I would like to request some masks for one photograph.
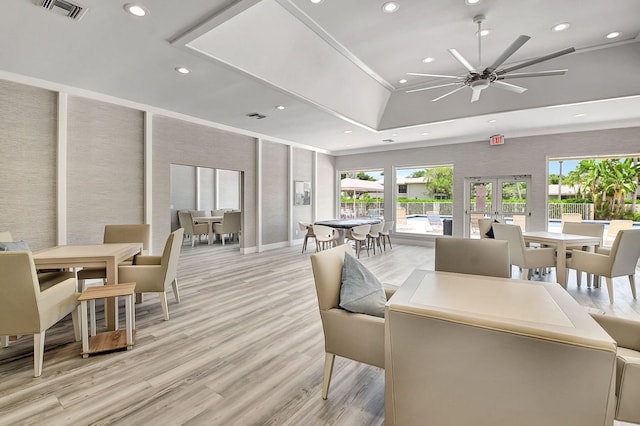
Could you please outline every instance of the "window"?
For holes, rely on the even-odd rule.
[[[421,166],[423,167],[400,168],[396,169],[396,232],[431,235],[451,234],[451,226],[453,190],[453,166]]]
[[[345,171],[340,173],[341,184],[340,189],[340,218],[359,218],[367,217],[374,218],[383,217],[384,213],[384,182],[383,169],[373,170]]]

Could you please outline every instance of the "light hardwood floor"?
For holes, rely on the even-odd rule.
[[[81,342],[74,342],[70,316],[48,332],[42,377],[33,379],[32,336],[26,336],[0,351],[0,425],[32,424],[45,425],[121,424],[264,425],[375,425],[384,423],[384,372],[380,369],[337,357],[328,401],[320,398],[324,357],[323,338],[309,258],[314,248],[300,255],[300,246],[241,256],[237,244],[225,247],[200,245],[193,248],[184,244],[178,273],[182,302],[177,305],[169,293],[170,321],[164,322],[157,295],[147,295],[144,302],[136,306],[136,343],[134,349],[80,358]],[[433,269],[433,249],[395,244],[393,249],[374,256],[361,255],[361,260],[383,282],[391,286],[399,286],[414,268]],[[616,279],[616,304],[608,305],[606,287],[598,289],[577,288],[572,274],[568,290],[581,304],[602,310],[608,314],[640,319],[640,305],[631,298],[629,286],[625,279]]]

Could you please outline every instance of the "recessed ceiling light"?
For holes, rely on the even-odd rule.
[[[324,0],[310,0],[311,3],[318,4],[322,2]]]
[[[422,60],[423,63],[430,63],[434,61],[434,58],[432,57],[427,57]]]
[[[345,130],[344,132],[345,134],[349,134],[352,133],[352,130]]]
[[[344,146],[348,147],[352,147],[352,144],[347,144]]]
[[[465,3],[468,5],[472,5],[476,4],[480,2],[480,0],[465,0]]]
[[[138,17],[142,17],[148,14],[149,13],[147,9],[140,5],[133,3],[128,3],[124,5],[124,9],[131,14]]]
[[[275,108],[278,110],[284,110],[285,108],[285,106],[281,105],[277,105]]]
[[[431,133],[425,132],[421,133],[422,136],[427,136]]]
[[[490,119],[489,121],[488,119],[488,123],[494,123],[498,120],[494,119]]]
[[[605,36],[607,39],[611,39],[619,37],[622,34],[619,32],[615,31],[610,33]]]
[[[182,74],[189,74],[191,72],[188,68],[184,67],[176,67],[175,70],[176,71]]]
[[[493,31],[490,29],[483,29],[480,31],[480,35],[483,37],[488,35]]]
[[[398,81],[401,85],[402,84],[407,83],[407,80],[406,79],[402,79]]]
[[[391,136],[394,137],[398,136],[398,134],[396,133],[392,133]]]
[[[586,116],[586,114],[584,113],[577,113],[579,114],[575,114],[574,117],[578,117],[577,118]]]
[[[395,2],[387,2],[383,4],[382,9],[385,13],[391,13],[396,12],[399,8],[399,4]]]
[[[571,24],[567,23],[561,23],[552,27],[552,30],[556,32],[563,31],[569,28]]]

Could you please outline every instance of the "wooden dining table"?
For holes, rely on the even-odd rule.
[[[588,236],[572,234],[550,232],[546,231],[534,231],[530,232],[523,232],[523,236],[525,243],[538,243],[547,246],[556,247],[556,280],[564,287],[566,287],[567,276],[566,265],[566,255],[568,247],[576,247],[589,246],[594,247],[599,246],[601,242],[601,238],[593,236]]]
[[[63,245],[37,251],[33,253],[35,266],[42,269],[63,268],[97,267],[106,269],[106,285],[113,285],[118,283],[118,264],[131,257],[142,252],[143,243],[109,243],[107,244],[97,244]],[[107,323],[108,330],[116,330],[118,322],[116,306],[113,299],[107,299],[107,305],[104,310]]]
[[[224,216],[201,216],[199,217],[192,217],[195,223],[208,223],[208,245],[213,244],[214,237],[213,228],[213,223],[222,223]]]

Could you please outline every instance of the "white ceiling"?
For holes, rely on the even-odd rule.
[[[5,0],[0,18],[0,77],[20,80],[24,76],[103,94],[244,130],[275,140],[294,142],[335,154],[483,140],[496,133],[511,137],[613,127],[640,126],[640,1],[634,0],[484,0],[470,7],[462,0],[397,0],[401,8],[393,14],[383,13],[381,0],[325,0],[318,5],[305,0],[184,0],[178,1],[140,0],[150,15],[140,19],[124,12],[122,0],[79,0],[88,12],[78,21],[39,8],[36,0]],[[463,75],[465,70],[446,50],[455,47],[474,65],[478,63],[476,29],[472,18],[481,13],[487,17],[482,26],[493,31],[482,39],[482,64],[493,62],[521,33],[532,38],[505,63],[513,64],[572,46],[577,52],[518,71],[569,69],[566,75],[509,81],[529,89],[522,95],[490,87],[472,104],[468,87],[435,103],[430,100],[452,89],[448,87],[407,94],[407,89],[444,83],[448,80],[408,76],[406,72]],[[552,32],[552,25],[568,21],[572,26],[564,32]],[[173,68],[186,65],[193,72],[181,76]],[[623,34],[612,41],[603,36],[614,30]],[[259,120],[246,116],[254,112],[268,116]],[[435,59],[429,64],[421,62],[427,55]]]

